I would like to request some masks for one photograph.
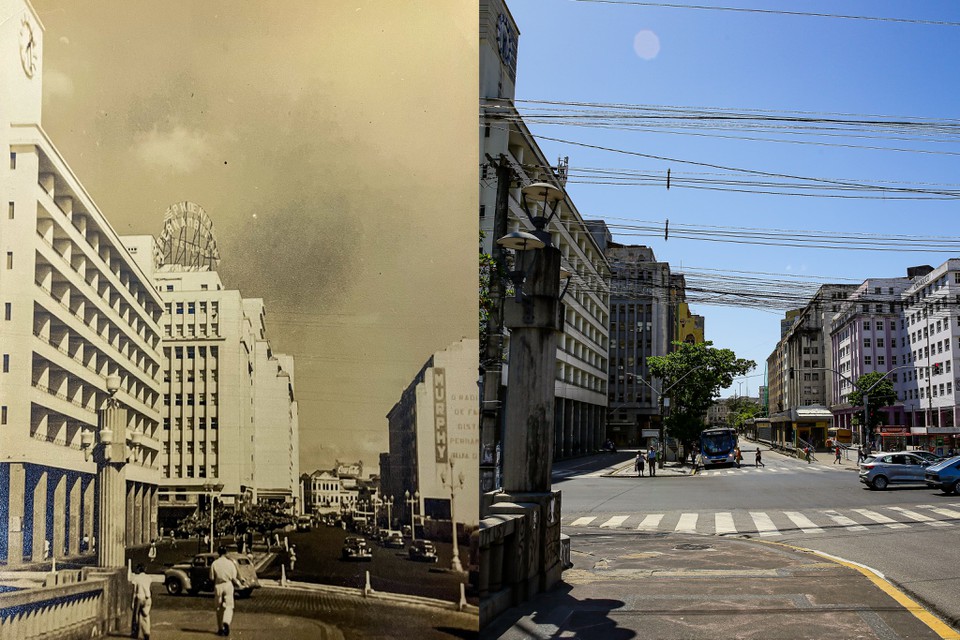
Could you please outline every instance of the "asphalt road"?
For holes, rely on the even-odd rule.
[[[852,465],[842,468],[831,464],[831,458],[821,454],[820,461],[809,466],[803,461],[765,451],[765,468],[724,469],[694,476],[602,477],[597,470],[631,458],[631,453],[602,455],[558,465],[554,471],[554,486],[562,491],[563,524],[567,532],[592,529],[699,533],[705,535],[759,536],[833,554],[877,570],[957,628],[960,621],[960,600],[956,596],[960,582],[960,545],[956,544],[960,525],[960,496],[948,495],[922,487],[900,487],[881,492],[865,488]],[[744,459],[752,460],[753,443],[744,445]]]
[[[367,542],[374,556],[371,561],[347,561],[340,559],[344,538],[357,535],[337,527],[319,525],[310,531],[288,534],[289,543],[296,545],[297,559],[294,571],[287,571],[287,577],[293,580],[359,588],[364,586],[366,570],[370,572],[373,590],[414,595],[450,601],[459,601],[461,582],[466,582],[466,574],[451,572],[452,544],[435,542],[439,562],[431,563],[410,560],[407,548],[385,548],[372,541]],[[260,575],[269,578],[280,578],[280,566],[276,564]],[[466,566],[468,549],[460,547],[461,562]],[[478,602],[476,598],[472,598],[474,605]]]

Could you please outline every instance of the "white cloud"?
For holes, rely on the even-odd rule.
[[[48,69],[44,71],[43,84],[43,89],[50,97],[59,97],[68,98],[73,96],[74,92],[74,84],[71,78],[65,74],[56,70]]]
[[[660,50],[660,41],[658,36],[651,30],[641,30],[635,36],[633,45],[635,51],[638,56],[646,60],[651,60],[657,57]]]
[[[191,131],[178,124],[172,131],[166,132],[159,131],[155,126],[152,131],[138,135],[134,147],[135,154],[147,165],[177,173],[185,173],[196,169],[204,159],[210,156],[213,150],[208,135],[201,131]]]

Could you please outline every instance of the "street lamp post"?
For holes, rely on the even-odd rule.
[[[97,467],[97,483],[99,511],[96,547],[97,567],[125,567],[126,519],[126,509],[125,504],[127,451],[126,453],[127,412],[116,396],[121,381],[119,376],[111,375],[106,377],[106,389],[109,396],[104,407],[99,413],[98,443],[93,452]]]
[[[415,508],[419,501],[419,492],[416,490],[412,496],[407,489],[405,493],[406,502],[410,505],[411,515],[411,537],[412,541],[416,541]]]
[[[208,552],[212,553],[214,549],[215,530],[214,521],[215,494],[219,495],[224,486],[222,483],[205,483],[203,487],[208,496],[209,507],[210,509],[209,534]]]
[[[385,505],[387,506],[388,511],[388,515],[387,528],[390,529],[392,528],[392,508],[394,501],[393,496],[389,496],[385,501]]]
[[[454,476],[454,462],[452,458],[449,461],[450,473],[449,482],[445,471],[441,471],[441,480],[443,485],[449,487],[450,491],[450,509],[452,532],[452,553],[451,570],[462,573],[463,569],[459,556],[457,528],[455,513],[455,495],[458,490],[462,490],[465,482],[465,477],[463,471],[460,471],[455,481]]]

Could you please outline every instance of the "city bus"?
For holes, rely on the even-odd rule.
[[[737,432],[731,428],[710,428],[701,432],[700,439],[700,454],[704,467],[723,464],[731,464],[735,463],[734,450],[737,445]]]

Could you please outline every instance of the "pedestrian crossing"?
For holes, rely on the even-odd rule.
[[[913,527],[960,527],[960,502],[939,505],[925,504],[902,506],[876,506],[869,508],[758,511],[752,510],[706,511],[667,511],[655,513],[587,515],[564,518],[564,526],[569,528],[592,527],[611,529],[625,529],[651,533],[679,533],[715,535],[756,535],[762,537],[773,537],[800,533],[812,535],[832,534],[839,531],[858,532],[889,529],[901,530]]]
[[[828,466],[816,464],[806,464],[800,465],[797,464],[788,466],[774,466],[770,465],[763,467],[742,466],[741,468],[731,468],[707,469],[699,471],[695,477],[712,477],[728,475],[751,474],[787,475],[794,474],[819,474],[846,470],[841,466]]]

